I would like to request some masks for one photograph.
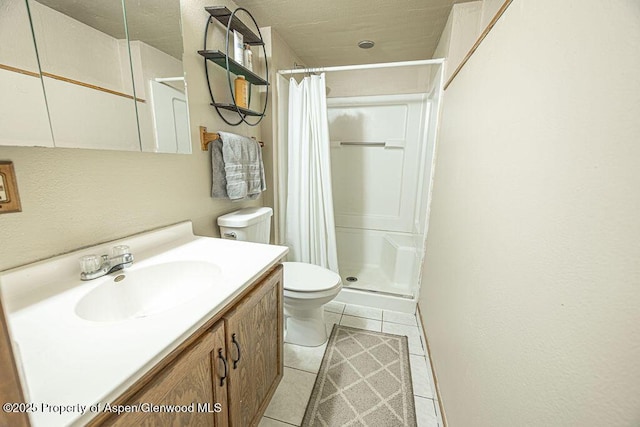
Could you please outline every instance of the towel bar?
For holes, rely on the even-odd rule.
[[[338,144],[348,146],[382,146],[382,147],[386,146],[386,142],[348,142],[342,141]]]
[[[208,146],[211,142],[216,140],[220,138],[219,134],[215,132],[207,132],[207,128],[201,125],[199,128],[200,135],[201,149],[203,151],[208,151]],[[261,147],[264,147],[264,143],[261,141],[257,141]],[[256,139],[255,137],[251,137],[252,139]]]

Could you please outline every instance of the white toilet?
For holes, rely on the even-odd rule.
[[[340,276],[331,270],[308,263],[296,262],[284,262],[284,310],[286,329],[285,341],[294,344],[305,346],[318,346],[323,344],[328,340],[324,322],[323,305],[334,299],[342,288],[342,284]],[[262,243],[269,243],[270,229],[270,219],[272,215],[272,209],[267,207],[246,208],[218,217],[218,224],[223,238]]]

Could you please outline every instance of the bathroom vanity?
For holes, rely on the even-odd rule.
[[[193,236],[190,222],[177,225],[69,254],[6,272],[1,275],[3,301],[19,370],[22,375],[26,402],[33,403],[35,410],[28,414],[32,425],[165,425],[178,423],[182,425],[241,426],[257,425],[283,375],[283,279],[281,261],[288,249],[284,247]],[[104,253],[117,244],[128,244],[135,259],[132,268],[91,281],[79,281],[78,258],[93,253]],[[178,283],[181,270],[187,280],[201,284],[196,287]],[[165,284],[159,273],[177,285],[182,293]],[[60,414],[50,409],[68,404],[70,410]],[[150,291],[148,281],[156,284],[157,292]],[[99,295],[99,305],[92,306],[95,295]]]
[[[184,407],[185,412],[144,412],[136,410],[118,415],[111,412],[102,412],[89,425],[114,425],[119,426],[146,425],[172,425],[178,420],[180,425],[219,426],[246,426],[257,425],[283,374],[282,351],[282,267],[278,266],[248,288],[246,295],[241,295],[237,303],[217,314],[115,401],[113,405],[119,408],[132,408],[144,404],[163,405],[179,405]]]

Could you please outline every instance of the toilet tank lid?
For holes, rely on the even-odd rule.
[[[273,210],[269,207],[255,207],[251,208],[244,208],[218,217],[217,222],[219,226],[232,227],[245,227],[262,221],[267,220],[271,217]]]

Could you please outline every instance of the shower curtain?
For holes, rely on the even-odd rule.
[[[325,75],[305,77],[299,85],[292,77],[289,84],[288,143],[288,175],[285,234],[287,246],[290,250],[290,259],[322,266],[338,273],[338,267],[331,179],[330,148],[329,132],[327,116]]]

